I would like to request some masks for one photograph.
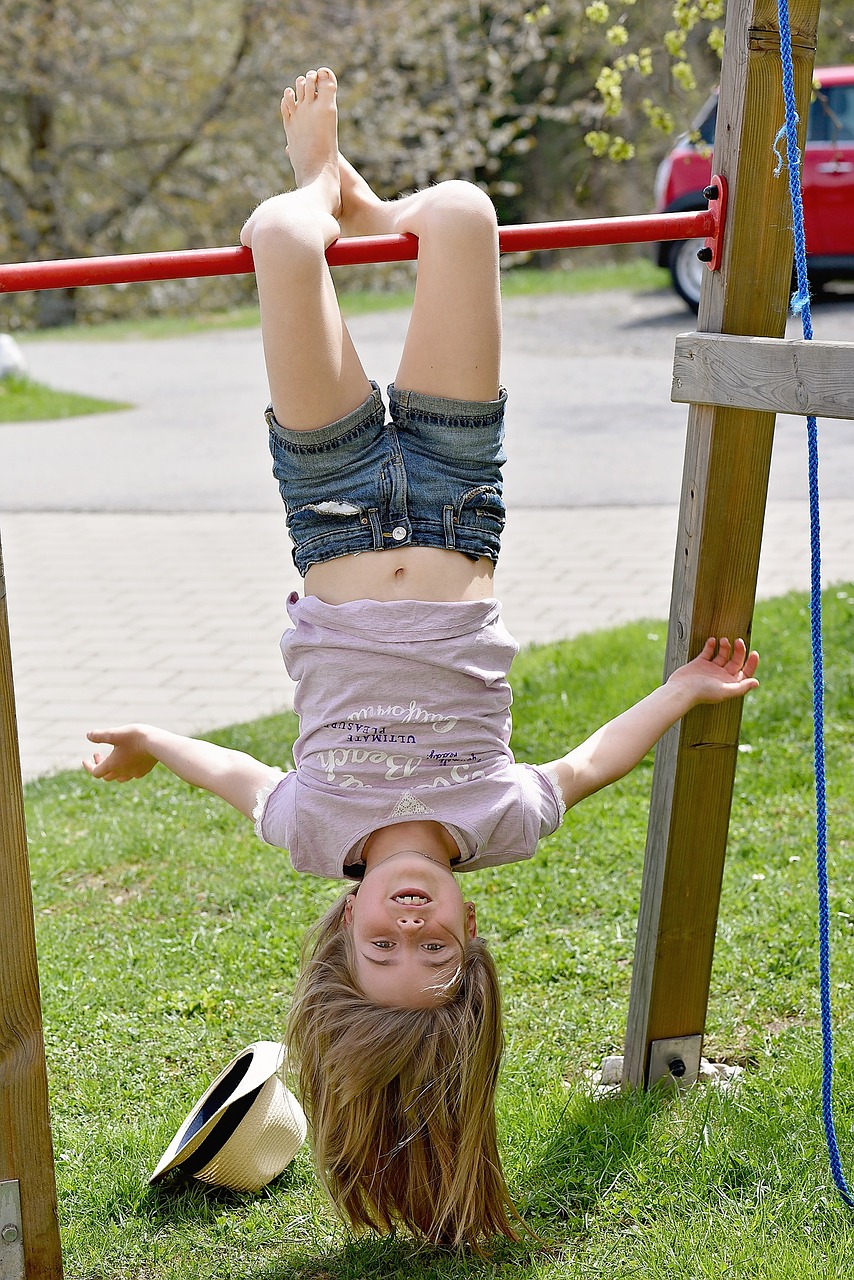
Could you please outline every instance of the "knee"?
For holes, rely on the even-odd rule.
[[[428,228],[439,227],[446,231],[456,231],[460,236],[494,234],[497,222],[495,209],[489,196],[473,183],[460,180],[447,180],[428,190],[424,213]]]
[[[272,197],[257,207],[244,225],[240,238],[242,243],[250,248],[256,261],[261,257],[274,258],[282,263],[297,267],[301,264],[315,261],[325,252],[326,242],[316,216],[307,216],[306,210],[286,194]]]

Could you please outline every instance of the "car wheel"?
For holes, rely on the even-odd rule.
[[[697,259],[697,252],[703,248],[705,241],[699,238],[694,238],[675,242],[671,245],[668,257],[668,268],[670,272],[673,286],[677,293],[694,313],[698,312],[701,285],[706,268],[704,264]]]

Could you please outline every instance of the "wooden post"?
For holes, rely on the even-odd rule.
[[[20,1225],[5,1219],[0,1223],[4,1235],[0,1247],[22,1261],[27,1280],[61,1280],[62,1269],[34,930],[34,924],[12,677],[4,569],[0,547],[0,904],[0,1146],[0,1186],[10,1193],[2,1199],[4,1210],[20,1201]],[[22,1274],[16,1264],[0,1252],[0,1274],[11,1277]]]
[[[695,1078],[704,1031],[740,725],[741,699],[720,706],[697,708],[657,746],[623,1071],[624,1086],[643,1086],[668,1073],[668,1062],[681,1057],[687,1079]],[[773,141],[784,119],[776,0],[729,0],[713,166],[728,181],[728,211],[721,270],[703,281],[698,330],[781,338],[785,332],[793,252],[787,172],[775,179]],[[774,413],[695,404],[689,416],[664,676],[699,651],[708,636],[750,636],[775,419]],[[820,0],[789,0],[800,145],[804,144]]]

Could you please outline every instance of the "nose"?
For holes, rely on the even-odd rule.
[[[408,912],[398,916],[398,926],[409,932],[415,932],[422,928],[424,924],[423,917],[416,912]]]

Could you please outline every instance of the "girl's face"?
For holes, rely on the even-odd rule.
[[[422,853],[403,850],[388,857],[367,870],[357,893],[346,900],[343,927],[351,928],[357,981],[368,999],[380,1005],[415,1008],[431,1007],[445,998],[444,989],[460,968],[466,939],[477,936],[474,904],[464,902],[455,878],[450,869]]]

